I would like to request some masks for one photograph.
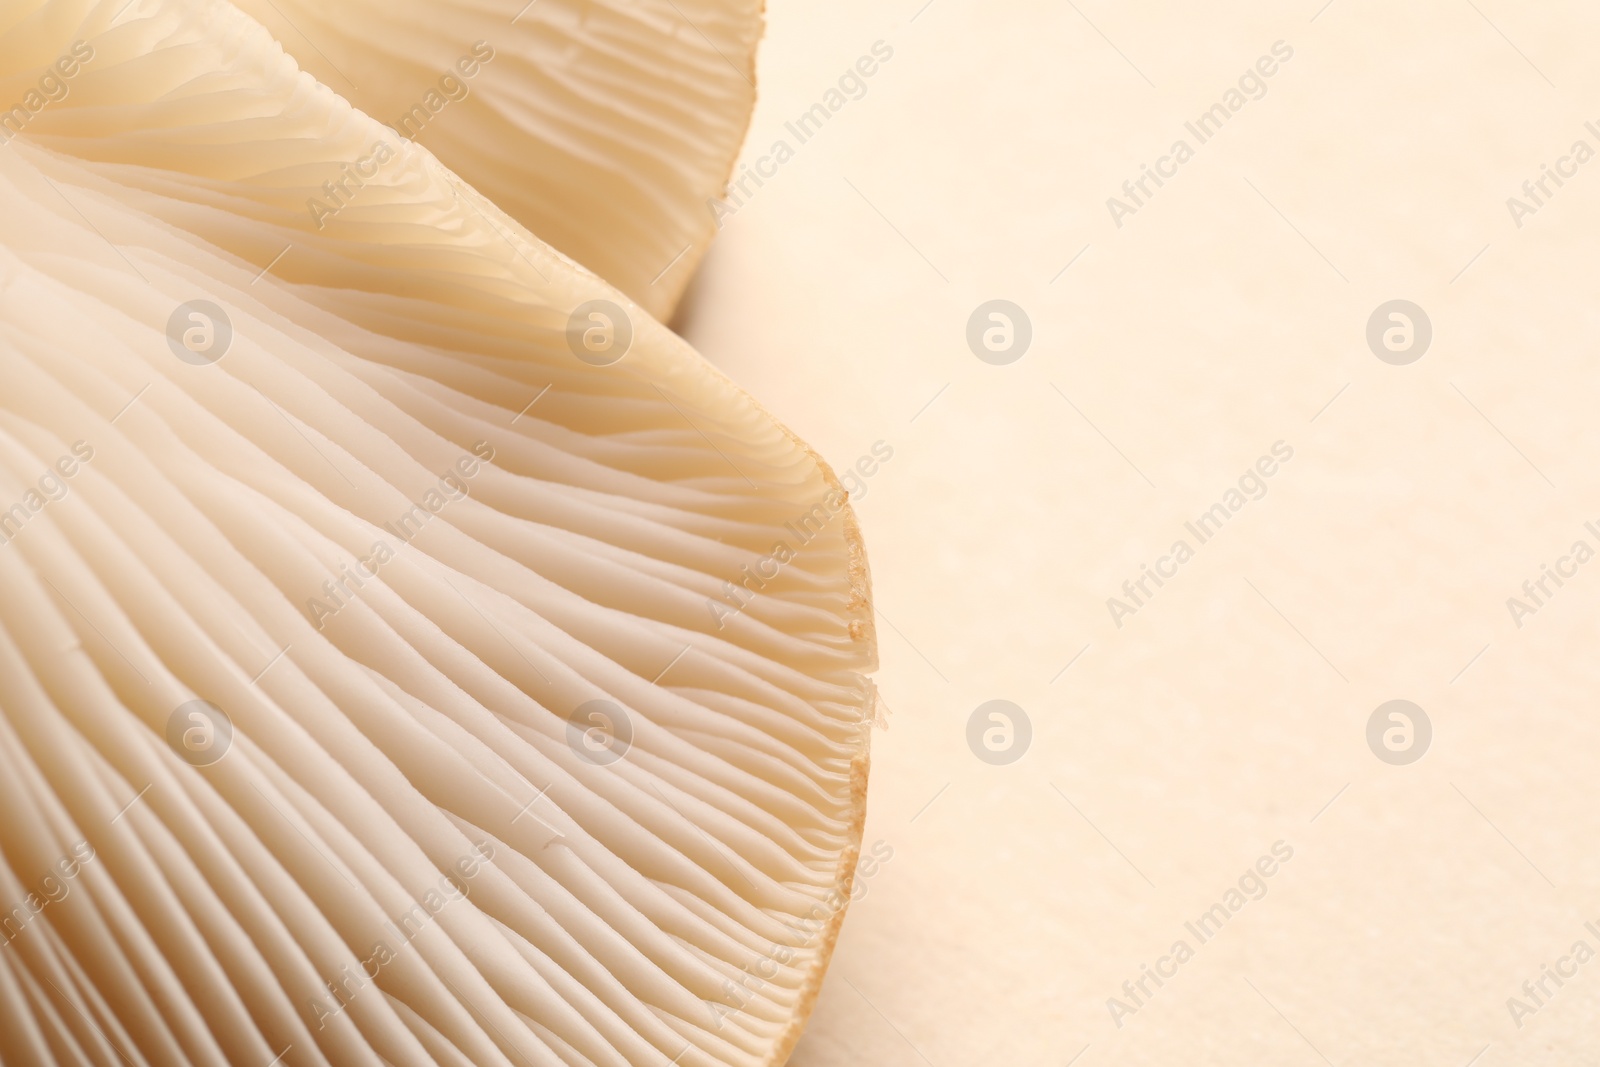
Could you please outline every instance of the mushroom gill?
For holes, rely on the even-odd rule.
[[[755,103],[755,51],[764,26],[762,0],[283,0],[240,0],[238,5],[272,31],[301,67],[404,138],[414,139],[529,230],[620,288],[658,319],[667,320],[717,228],[710,201],[722,195],[747,130]]]
[[[0,1061],[23,1064],[781,1064],[804,1023],[841,920],[860,843],[875,652],[865,559],[844,491],[823,462],[674,335],[620,293],[544,244],[436,160],[302,72],[259,23],[217,0],[19,0],[0,11],[0,97],[26,112],[0,148],[0,873]]]

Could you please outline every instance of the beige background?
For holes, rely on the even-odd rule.
[[[817,1012],[794,1061],[803,1067],[1160,1064],[1579,1064],[1600,1051],[1600,960],[1590,961],[1518,1029],[1505,1002],[1600,922],[1597,560],[1517,629],[1504,602],[1600,520],[1593,414],[1597,397],[1594,237],[1600,218],[1600,160],[1589,163],[1518,229],[1505,201],[1566,151],[1600,113],[1600,12],[1575,2],[1311,0],[1303,4],[1017,3],[772,1],[757,116],[746,155],[753,160],[880,38],[895,56],[725,224],[680,328],[841,469],[882,439],[895,449],[857,504],[873,564],[890,729],[877,736],[867,838],[895,849],[851,912]],[[1279,439],[1295,458],[1121,630],[1104,604]],[[1279,839],[1294,859],[1119,1030],[1106,1001],[1175,940]],[[1278,39],[1295,52],[1252,100],[1119,230],[1104,202],[1160,155]],[[1022,305],[1034,325],[1031,350],[1009,367],[980,363],[963,337],[973,308],[998,296]],[[1412,766],[1386,766],[1365,743],[1367,717],[1392,697],[1417,701],[1433,721],[1432,747]],[[1380,363],[1364,341],[1368,315],[1392,298],[1415,300],[1433,321],[1432,347],[1409,367]],[[1020,762],[989,767],[967,749],[967,717],[995,697],[1024,707],[1035,736]]]

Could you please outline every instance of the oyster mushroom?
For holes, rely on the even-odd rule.
[[[780,1064],[800,1034],[843,916],[860,842],[875,654],[865,559],[844,491],[822,461],[644,310],[536,238],[434,159],[299,70],[262,26],[218,0],[21,0],[0,12],[0,101],[19,99],[28,114],[0,155],[0,847],[0,1058],[9,1063]]]

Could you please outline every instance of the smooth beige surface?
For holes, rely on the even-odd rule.
[[[682,325],[691,340],[842,469],[881,439],[895,449],[857,502],[874,569],[891,728],[877,739],[866,840],[894,849],[851,912],[817,1013],[794,1061],[802,1067],[1113,1064],[1583,1064],[1600,1044],[1600,960],[1589,960],[1516,1026],[1506,1001],[1581,941],[1600,952],[1600,894],[1596,623],[1600,561],[1589,562],[1518,629],[1505,602],[1580,539],[1600,550],[1600,476],[1594,468],[1594,237],[1600,217],[1600,160],[1588,162],[1518,228],[1505,201],[1582,139],[1600,151],[1599,15],[1585,5],[1466,0],[1273,5],[895,3],[891,9],[774,0],[748,161],[755,161],[880,38],[894,56],[726,222]],[[1105,604],[1280,439],[1295,457],[1120,630]],[[1020,303],[1034,323],[1033,347],[1009,367],[980,363],[963,339],[971,310],[995,296]],[[1380,363],[1364,340],[1368,315],[1395,297],[1421,304],[1434,324],[1432,348],[1409,367]],[[1412,766],[1386,766],[1366,745],[1368,715],[1394,697],[1418,702],[1435,727],[1430,750]],[[1035,737],[1019,763],[993,768],[966,747],[967,716],[995,697],[1025,708]],[[1280,840],[1294,857],[1204,946],[1185,929]],[[1206,145],[1184,130],[1280,39],[1294,54]],[[1119,230],[1105,201],[1183,136],[1196,154]],[[1106,1003],[1182,937],[1196,952],[1118,1028]]]

